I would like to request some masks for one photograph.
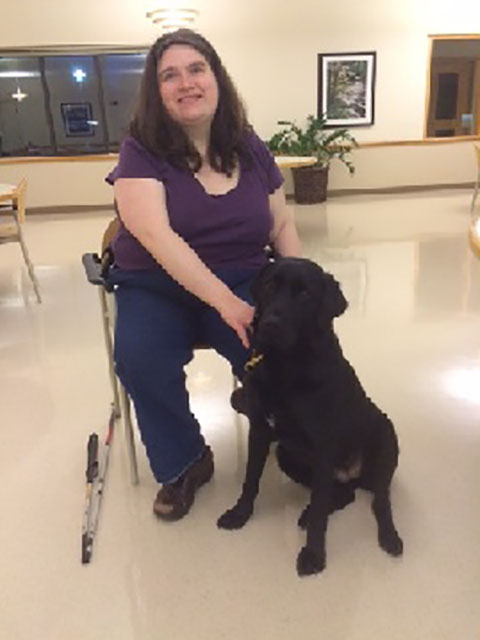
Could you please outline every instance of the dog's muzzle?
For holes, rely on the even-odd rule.
[[[271,314],[263,317],[258,321],[256,328],[256,334],[257,342],[261,344],[268,344],[274,346],[281,346],[282,340],[282,324],[279,316]]]

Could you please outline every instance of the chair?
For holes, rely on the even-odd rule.
[[[113,405],[117,417],[123,416],[124,425],[130,469],[131,482],[135,485],[139,483],[138,466],[135,447],[134,432],[131,416],[130,400],[126,391],[115,373],[113,351],[113,339],[115,320],[115,305],[113,295],[113,290],[106,277],[107,266],[100,258],[97,253],[87,253],[82,256],[82,260],[88,281],[98,287],[100,301],[103,330],[107,354],[109,373],[113,395]]]
[[[35,275],[34,270],[22,232],[22,226],[25,221],[25,206],[27,183],[26,179],[22,179],[19,183],[8,196],[8,201],[2,200],[0,207],[0,213],[6,213],[11,214],[14,224],[0,221],[0,244],[4,244],[12,242],[19,242],[21,247],[22,254],[35,292],[38,303],[41,303],[41,299],[38,282]]]
[[[131,416],[131,405],[129,395],[116,375],[114,365],[113,347],[115,318],[115,302],[113,294],[113,287],[109,284],[107,276],[113,256],[110,246],[118,226],[118,220],[114,219],[110,222],[103,236],[101,257],[96,253],[87,253],[82,256],[82,260],[88,281],[98,287],[102,317],[103,330],[108,360],[108,366],[113,395],[113,404],[117,418],[123,416],[123,419],[130,470],[131,482],[135,485],[139,483],[138,469],[133,426]],[[197,344],[194,349],[209,349],[209,345]],[[237,378],[233,374],[233,390],[237,389],[238,383]]]
[[[479,191],[480,185],[480,146],[476,145],[475,144],[474,149],[476,153],[477,165],[477,174],[471,205],[471,212],[473,215],[476,200]]]

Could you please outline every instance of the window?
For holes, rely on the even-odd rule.
[[[478,36],[432,36],[429,75],[429,83],[430,87],[426,123],[426,137],[446,137],[480,135],[480,35]]]
[[[138,51],[67,54],[62,52],[46,55],[30,52],[23,55],[0,56],[0,156],[99,154],[116,151],[127,129],[133,110],[147,53]]]

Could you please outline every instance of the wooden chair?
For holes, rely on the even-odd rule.
[[[108,361],[108,365],[113,397],[113,404],[117,417],[123,417],[125,435],[130,468],[130,475],[132,484],[138,484],[139,482],[133,423],[131,417],[131,403],[127,392],[115,372],[113,349],[115,320],[115,301],[112,287],[107,280],[108,271],[113,254],[110,247],[118,226],[118,220],[114,219],[109,224],[104,233],[101,246],[101,257],[96,253],[87,253],[82,256],[82,260],[88,281],[98,287],[102,317],[103,330]],[[209,349],[209,345],[197,344],[194,349]],[[233,390],[237,389],[238,383],[237,378],[233,374]]]
[[[27,183],[25,177],[0,203],[0,213],[6,213],[10,215],[14,223],[5,222],[0,219],[0,244],[4,244],[12,242],[19,242],[24,260],[36,295],[37,301],[41,304],[41,299],[38,282],[36,278],[33,265],[30,259],[29,254],[22,231],[22,226],[25,221],[25,207]]]
[[[474,149],[476,153],[477,167],[477,173],[476,182],[474,186],[474,190],[472,198],[471,207],[471,213],[474,213],[475,204],[478,194],[480,187],[480,146],[474,144]]]

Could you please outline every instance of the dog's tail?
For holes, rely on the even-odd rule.
[[[294,481],[306,487],[311,487],[312,481],[312,476],[310,468],[307,466],[302,464],[297,460],[284,448],[279,444],[276,449],[276,454],[278,463],[282,471]]]

